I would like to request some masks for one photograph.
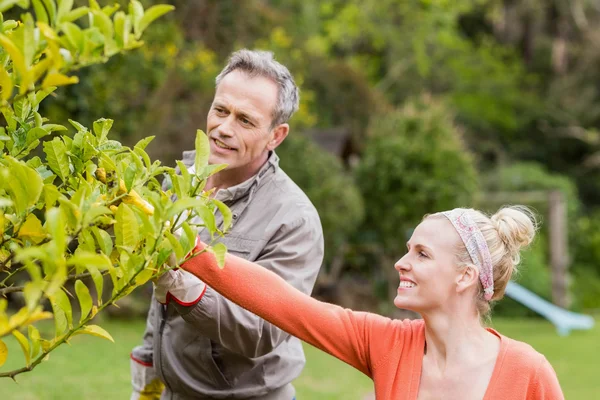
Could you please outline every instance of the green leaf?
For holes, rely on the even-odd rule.
[[[58,201],[63,212],[66,217],[67,223],[67,227],[74,231],[78,229],[81,221],[81,212],[77,205],[72,202],[74,201],[63,198],[59,198]]]
[[[79,132],[88,132],[88,129],[84,126],[78,122],[70,119],[68,119],[69,123]]]
[[[94,336],[100,337],[108,340],[114,343],[114,340],[111,335],[102,328],[96,325],[87,325],[80,329],[78,330],[73,333],[73,336],[81,334],[88,334]]]
[[[124,182],[128,193],[129,192],[130,192],[133,186],[136,177],[137,171],[137,167],[135,163],[130,163],[126,170],[125,169],[124,178]]]
[[[166,231],[165,236],[171,245],[173,251],[174,251],[178,261],[182,259],[185,255],[184,251],[181,245],[177,239],[172,233]]]
[[[182,161],[178,160],[176,162],[180,170],[182,178],[179,182],[182,195],[183,196],[189,196],[190,187],[192,182],[191,181],[191,177],[189,172],[187,168],[183,163]]]
[[[218,243],[213,246],[210,247],[210,249],[214,254],[217,261],[218,265],[221,269],[224,268],[225,264],[225,260],[227,251],[227,247],[222,243]]]
[[[46,202],[46,208],[50,208],[54,206],[60,196],[61,196],[56,186],[51,184],[45,184],[43,187],[44,199],[45,204]]]
[[[46,220],[45,224],[48,232],[51,236],[56,245],[58,251],[63,252],[66,246],[66,233],[64,228],[66,224],[65,219],[63,212],[60,208],[50,208],[46,213]]]
[[[182,228],[184,232],[184,235],[181,235],[180,242],[184,250],[184,253],[187,254],[194,249],[197,233],[191,228],[187,222],[182,223]]]
[[[116,244],[122,246],[132,249],[136,247],[140,240],[138,221],[132,209],[126,203],[121,203],[118,208],[116,215],[117,222],[115,226]]]
[[[106,139],[110,130],[112,127],[114,120],[110,119],[106,119],[102,118],[103,119],[96,120],[93,124],[93,131],[96,137],[99,139],[100,143],[104,142]]]
[[[44,5],[45,5],[50,23],[53,24],[56,18],[57,10],[56,5],[54,0],[43,0]]]
[[[176,201],[169,207],[165,214],[164,218],[168,220],[177,215],[178,215],[185,210],[190,209],[196,209],[200,207],[204,206],[204,202],[202,200],[194,198],[181,198]]]
[[[90,8],[86,7],[79,7],[70,11],[65,14],[60,18],[59,23],[65,23],[74,21],[88,14]]]
[[[50,295],[50,300],[54,315],[55,323],[55,327],[56,337],[60,336],[70,328],[72,327],[72,311],[70,302],[66,294],[61,290],[57,290],[51,297]]]
[[[175,9],[175,7],[171,5],[155,5],[146,10],[143,15],[139,22],[138,30],[136,33],[138,39],[145,29],[154,21],[163,15]]]
[[[84,226],[88,226],[89,224],[93,223],[96,218],[102,215],[112,214],[112,212],[108,207],[102,206],[96,206],[91,208],[90,208],[85,215],[83,220],[83,224]]]
[[[44,128],[40,127],[34,127],[27,133],[27,137],[26,142],[29,143],[33,142],[33,141],[41,138],[48,135],[50,132],[46,131]]]
[[[35,281],[31,281],[26,283],[23,293],[25,298],[26,302],[27,309],[31,312],[36,309],[42,296],[45,283],[41,281],[33,282]]]
[[[226,168],[227,168],[228,164],[209,164],[201,171],[196,171],[196,176],[201,180],[203,180],[217,173]]]
[[[3,366],[7,359],[8,353],[8,349],[5,343],[0,339],[0,367]]]
[[[141,37],[140,30],[140,23],[142,18],[144,14],[144,10],[142,5],[139,1],[135,0],[131,0],[129,7],[129,13],[133,24],[135,36],[137,38]]]
[[[87,264],[86,267],[91,276],[96,288],[96,292],[99,305],[100,304],[101,304],[102,299],[103,287],[103,277],[102,275],[96,267],[95,265],[91,264]]]
[[[38,329],[33,325],[29,325],[28,328],[28,334],[29,340],[31,343],[31,358],[36,358],[38,354],[39,354],[41,350],[40,341],[40,335]]]
[[[156,136],[149,136],[142,139],[135,144],[134,148],[139,148],[142,150],[144,150],[148,145],[155,137]]]
[[[182,186],[185,186],[184,179],[181,175],[177,175],[174,170],[170,170],[168,171],[170,178],[171,183],[171,187],[177,197],[177,198],[181,199],[185,197],[185,195],[182,190]]]
[[[128,43],[129,39],[129,34],[131,30],[130,20],[123,11],[117,11],[114,17],[114,21],[115,37],[118,45],[122,48]]]
[[[22,6],[23,4],[22,0],[3,0],[1,1],[0,2],[0,12],[4,12],[8,10],[14,6],[15,5],[20,5]],[[28,8],[28,4],[24,6],[26,7],[20,7],[23,8]]]
[[[32,107],[36,107],[49,95],[57,89],[54,87],[52,88],[48,88],[41,90],[37,91],[35,96],[35,100],[32,104]],[[61,126],[63,129],[60,130],[65,130],[67,129]],[[53,131],[45,127],[44,128],[50,131]],[[59,130],[57,129],[52,129],[55,130]],[[59,126],[61,125],[57,125],[55,126]]]
[[[41,0],[32,0],[33,7],[35,11],[37,21],[39,21],[48,24],[49,22],[48,16],[45,9],[43,4],[42,4]]]
[[[93,227],[92,232],[95,238],[99,248],[103,251],[102,252],[108,256],[112,253],[113,244],[112,240],[110,236],[106,231],[101,229],[97,227]]]
[[[112,268],[112,263],[106,254],[100,254],[92,253],[85,251],[78,251],[66,261],[68,266],[81,265],[83,266],[92,265],[96,267],[101,270],[104,270]]]
[[[80,280],[75,281],[75,289],[77,296],[79,300],[81,311],[80,322],[81,324],[89,314],[92,308],[93,303],[90,295],[89,290],[85,284]]]
[[[136,146],[133,150],[135,154],[142,158],[147,169],[150,169],[152,164],[150,159],[147,153],[141,148]]]
[[[144,284],[153,277],[153,275],[157,272],[149,267],[145,269],[136,276],[135,281],[136,286],[140,286]]]
[[[206,205],[202,204],[194,208],[198,215],[202,220],[204,225],[212,235],[217,230],[216,225],[215,217],[212,211],[206,206]]]
[[[5,188],[11,197],[16,211],[20,214],[28,210],[36,204],[41,194],[43,186],[43,182],[41,177],[36,171],[25,164],[10,157],[6,156],[4,159],[9,168],[10,178],[7,180]]]
[[[102,10],[105,14],[109,17],[115,13],[120,7],[120,5],[118,4],[113,4],[112,6],[108,6],[108,5],[103,7]]]
[[[70,174],[69,162],[65,145],[63,141],[60,138],[56,137],[51,141],[45,142],[43,146],[47,159],[48,165],[51,169],[64,183]]]
[[[210,153],[210,146],[208,138],[206,134],[202,130],[198,129],[195,141],[195,151],[196,149],[195,157],[195,171],[202,171],[208,164]]]
[[[68,43],[74,51],[79,53],[83,52],[84,48],[84,36],[81,28],[75,24],[71,22],[61,22],[61,29],[65,34]],[[84,16],[87,12],[87,8],[84,14]]]
[[[58,0],[58,9],[56,18],[58,22],[63,22],[62,17],[72,10],[74,0]]]
[[[28,339],[20,332],[16,330],[12,332],[14,337],[16,338],[20,345],[24,354],[26,363],[26,366],[29,366],[31,361],[30,356],[30,348]]]
[[[18,118],[22,121],[26,120],[30,113],[32,108],[31,104],[26,97],[22,97],[14,102],[13,106],[15,115]]]
[[[13,31],[11,37],[15,44],[22,50],[25,64],[29,68],[32,64],[37,49],[36,48],[37,40],[36,42],[34,33],[35,27],[33,17],[29,13],[22,15],[21,25]],[[22,87],[19,93],[25,94],[27,89],[29,89],[31,75],[28,74],[26,83],[23,79],[22,84],[24,84],[28,87],[24,90]]]
[[[69,130],[65,127],[61,125],[55,124],[44,124],[46,125],[42,125],[42,128],[46,130],[48,132],[61,131],[65,131]]]
[[[224,232],[228,231],[231,226],[232,220],[232,213],[228,206],[216,199],[212,199],[212,201],[217,207],[221,213],[223,217],[223,224],[222,231]]]
[[[113,38],[114,34],[113,24],[110,18],[105,13],[100,10],[92,10],[93,20],[93,25],[99,28],[103,35],[107,38]]]

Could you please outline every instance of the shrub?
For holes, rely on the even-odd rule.
[[[473,158],[462,143],[460,130],[454,123],[453,116],[443,104],[428,97],[424,97],[408,103],[405,107],[387,115],[373,118],[369,128],[369,136],[363,156],[357,170],[357,181],[365,200],[367,229],[376,232],[378,242],[383,244],[387,252],[391,251],[396,255],[403,251],[407,233],[419,223],[425,214],[460,207],[471,207],[478,192],[477,175]]]
[[[364,217],[364,207],[361,195],[352,176],[345,171],[341,161],[336,157],[322,149],[311,140],[305,137],[291,134],[283,143],[277,151],[281,158],[280,163],[282,168],[305,192],[317,209],[323,226],[325,241],[325,263],[328,265],[351,234],[360,227]]]

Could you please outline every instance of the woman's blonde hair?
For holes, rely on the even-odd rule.
[[[500,300],[504,295],[506,287],[512,276],[516,272],[521,259],[520,251],[533,241],[537,228],[537,221],[534,213],[528,208],[524,206],[506,206],[489,216],[480,211],[469,209],[467,214],[476,224],[483,235],[489,249],[493,268],[493,275],[494,291],[491,301]],[[474,264],[464,244],[461,239],[457,245],[456,255],[459,269]],[[484,317],[490,313],[490,302],[485,300],[482,286],[480,282],[476,303],[479,314]],[[424,218],[445,218],[440,212]]]

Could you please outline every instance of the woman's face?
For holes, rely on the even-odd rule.
[[[417,226],[407,244],[407,253],[395,264],[395,268],[400,274],[400,283],[394,303],[398,308],[408,309],[421,313],[450,307],[457,295],[457,287],[463,273],[458,269],[455,255],[457,246],[460,242],[460,237],[450,222],[446,218],[430,217]]]

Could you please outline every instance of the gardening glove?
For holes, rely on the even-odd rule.
[[[162,304],[167,304],[172,300],[183,306],[190,306],[195,304],[203,297],[207,285],[194,275],[181,269],[174,269],[167,271],[157,279],[154,285],[154,297]]]
[[[150,364],[144,363],[131,357],[130,359],[132,383],[133,390],[131,395],[130,400],[159,400],[164,387],[164,385],[157,376],[152,365]]]

